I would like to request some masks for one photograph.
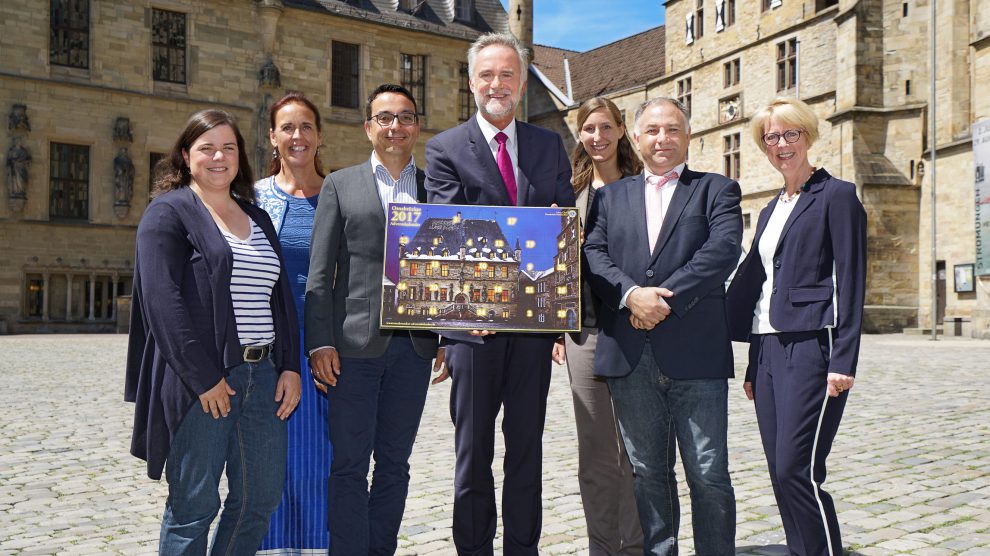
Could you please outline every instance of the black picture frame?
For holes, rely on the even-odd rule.
[[[975,292],[975,264],[971,263],[954,265],[954,293],[970,293]]]

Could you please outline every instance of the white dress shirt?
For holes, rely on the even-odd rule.
[[[497,161],[498,142],[494,138],[500,131],[507,136],[506,147],[512,164],[513,172],[517,187],[519,183],[518,148],[516,119],[513,119],[505,129],[500,130],[488,121],[478,112],[476,116],[479,126],[490,148],[493,158]]]
[[[399,180],[394,180],[386,167],[380,161],[374,151],[372,151],[370,162],[377,186],[379,196],[383,210],[387,214],[387,207],[389,203],[417,203],[417,192],[416,167],[412,155],[406,166],[401,170]]]

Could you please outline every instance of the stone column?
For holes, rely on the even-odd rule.
[[[110,299],[111,307],[110,320],[116,321],[116,301],[118,294],[118,289],[117,287],[119,278],[119,274],[115,271],[111,276],[111,289]]]
[[[46,272],[42,273],[43,279],[43,297],[42,318],[43,322],[49,322],[49,281],[50,275]]]
[[[67,283],[66,286],[66,314],[65,318],[67,322],[72,319],[72,283],[73,275],[70,273],[65,273]]]
[[[96,281],[96,277],[95,273],[91,273],[90,276],[89,307],[88,320],[93,321],[95,318],[95,301]]]

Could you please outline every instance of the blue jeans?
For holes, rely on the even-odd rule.
[[[334,452],[329,483],[329,510],[330,554],[345,556],[394,554],[408,490],[409,478],[409,460],[424,408],[431,371],[430,360],[417,355],[407,333],[396,333],[391,339],[384,355],[374,358],[341,357],[341,372],[336,385],[329,389],[328,428]],[[376,460],[369,493],[367,478],[372,454]]]
[[[676,459],[675,446],[679,446],[691,498],[695,551],[700,556],[731,555],[735,553],[735,502],[728,469],[727,436],[727,379],[674,380],[662,374],[654,358],[652,348],[647,344],[640,361],[630,374],[624,377],[608,379],[622,437],[634,471],[634,490],[644,535],[644,554],[669,556],[678,554],[677,539],[680,515],[674,466]]]
[[[230,370],[227,383],[235,391],[228,416],[214,419],[210,413],[204,413],[198,401],[191,407],[171,443],[165,471],[169,492],[161,528],[159,550],[160,555],[206,555],[209,528],[220,508],[218,488],[225,465],[229,491],[214,536],[211,555],[254,555],[268,528],[270,516],[279,503],[284,480],[287,444],[286,423],[275,416],[278,405],[274,400],[278,375],[270,359],[255,363],[244,363]]]

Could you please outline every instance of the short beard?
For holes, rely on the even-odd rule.
[[[513,114],[515,111],[519,101],[510,101],[509,106],[503,111],[490,111],[487,107],[485,101],[484,103],[485,97],[482,95],[475,95],[476,105],[480,113],[484,116],[488,116],[495,119],[501,119]],[[489,101],[490,104],[493,101]]]

